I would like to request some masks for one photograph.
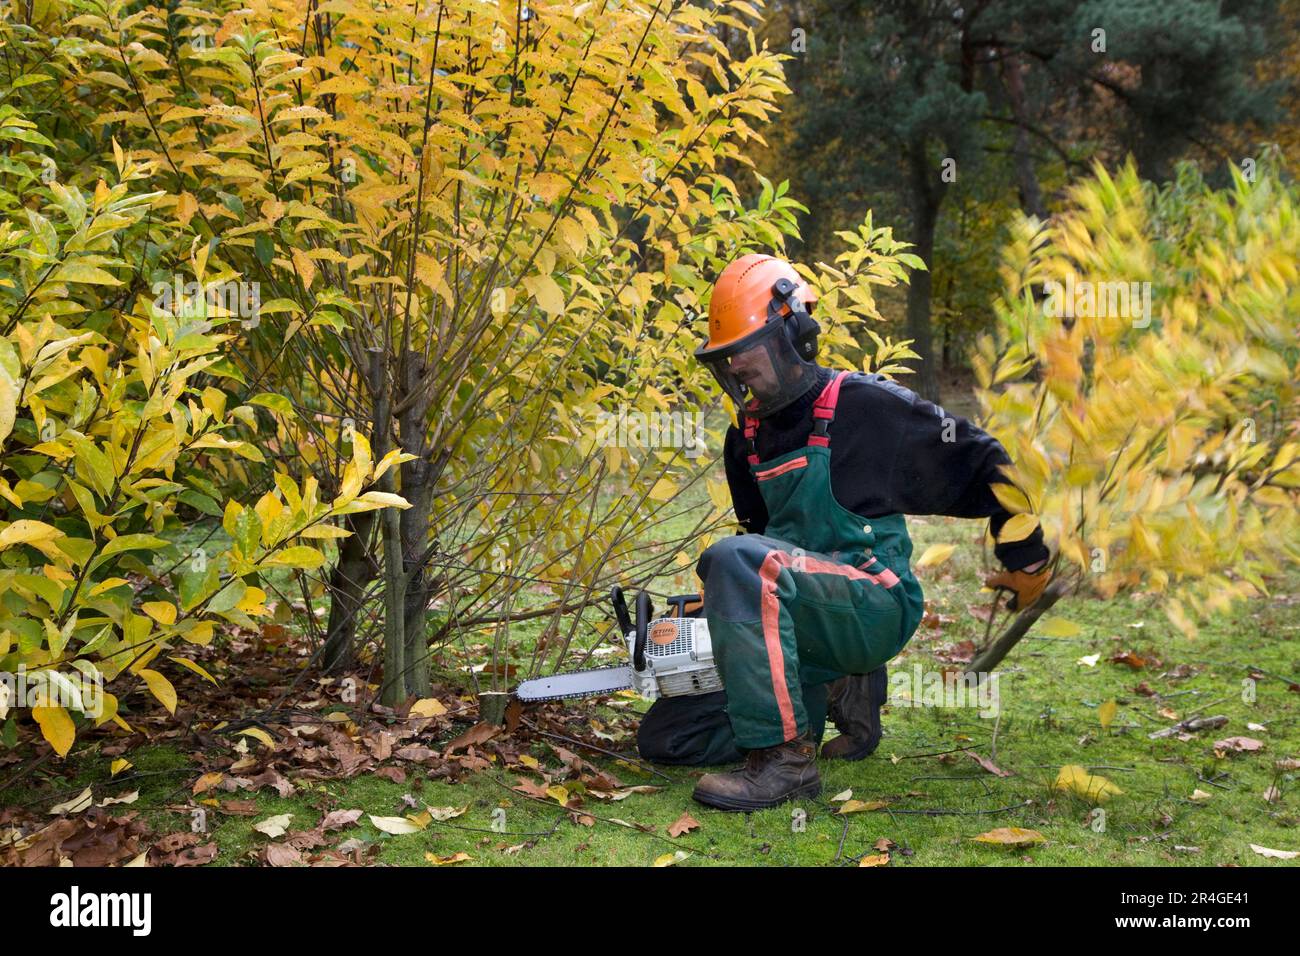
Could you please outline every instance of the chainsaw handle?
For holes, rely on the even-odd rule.
[[[633,623],[628,611],[627,605],[622,587],[616,584],[611,588],[610,598],[619,628],[620,637],[626,641],[626,635],[633,629]]]
[[[644,671],[646,666],[645,651],[648,634],[649,624],[653,611],[650,597],[647,591],[639,590],[635,600],[636,617],[635,622],[635,635],[633,653],[633,667],[635,671],[640,672]]]
[[[685,595],[677,595],[667,598],[669,607],[676,610],[676,617],[685,618],[700,612],[703,606],[701,594],[687,594]]]

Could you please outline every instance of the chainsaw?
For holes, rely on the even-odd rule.
[[[631,689],[647,699],[705,694],[723,689],[714,661],[707,622],[701,615],[703,603],[699,594],[673,596],[668,599],[671,615],[654,619],[651,599],[645,590],[638,591],[635,601],[635,621],[630,617],[622,589],[615,585],[610,595],[618,625],[627,645],[630,664],[569,672],[523,681],[514,689],[515,697],[524,702],[582,697]]]

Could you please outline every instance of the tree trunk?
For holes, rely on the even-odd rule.
[[[405,620],[405,578],[402,552],[399,514],[397,509],[387,508],[380,512],[383,552],[384,602],[384,672],[380,698],[383,704],[392,707],[400,705],[407,697],[405,683],[406,670],[404,628]],[[392,430],[393,395],[389,385],[385,364],[386,350],[376,348],[370,351],[371,366],[370,370],[371,392],[374,397],[374,428],[371,442],[373,458],[378,462],[388,452]],[[395,493],[394,469],[390,469],[379,478],[379,489],[386,493]]]
[[[915,143],[908,149],[911,184],[910,194],[913,229],[914,252],[926,263],[926,270],[915,270],[911,273],[907,296],[907,337],[913,340],[911,347],[921,358],[914,381],[909,384],[918,394],[936,404],[941,403],[936,357],[933,350],[931,319],[932,273],[935,230],[942,194],[942,185],[935,170],[930,167],[925,154],[924,144]]]
[[[401,493],[411,506],[400,513],[400,530],[406,588],[404,598],[405,685],[407,693],[420,697],[430,696],[430,681],[428,654],[427,611],[430,598],[430,578],[424,556],[429,544],[430,514],[435,474],[426,447],[427,417],[430,397],[422,382],[424,367],[421,353],[408,350],[402,364],[400,443],[403,451],[418,457],[401,465]]]
[[[1004,658],[1007,654],[1025,635],[1037,620],[1068,592],[1069,586],[1062,578],[1050,582],[1036,603],[1013,617],[1000,635],[978,654],[968,667],[966,675],[979,680],[981,675],[990,673]]]
[[[1047,216],[1040,187],[1034,167],[1026,125],[1028,121],[1024,100],[1025,96],[1021,62],[1017,55],[1011,53],[1003,60],[1002,71],[1013,116],[1017,124],[1014,139],[1013,152],[1020,203],[1023,211],[1042,220]]]
[[[365,592],[379,572],[379,567],[370,551],[369,539],[374,517],[373,511],[345,516],[344,524],[353,534],[341,542],[338,557],[329,579],[330,607],[322,665],[327,673],[335,674],[349,671],[354,666],[355,642],[358,617]]]

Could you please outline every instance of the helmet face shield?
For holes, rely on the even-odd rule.
[[[782,328],[782,323],[779,319],[739,342],[712,350],[700,349],[696,354],[708,367],[724,391],[741,410],[760,419],[787,406],[806,393],[816,381],[816,365],[802,360]]]

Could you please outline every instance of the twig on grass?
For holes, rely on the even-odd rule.
[[[636,764],[642,767],[648,772],[660,777],[671,784],[677,782],[670,776],[658,770],[639,758],[619,753],[569,737],[541,730],[533,722],[521,718],[521,723],[527,726],[539,735],[563,741],[581,747],[596,751],[616,759]]]
[[[990,815],[1008,812],[1032,805],[1033,801],[1026,798],[1026,800],[1006,807],[983,810],[955,810],[944,808],[932,808],[909,810],[885,808],[891,815],[898,814],[937,816],[942,815]]]

